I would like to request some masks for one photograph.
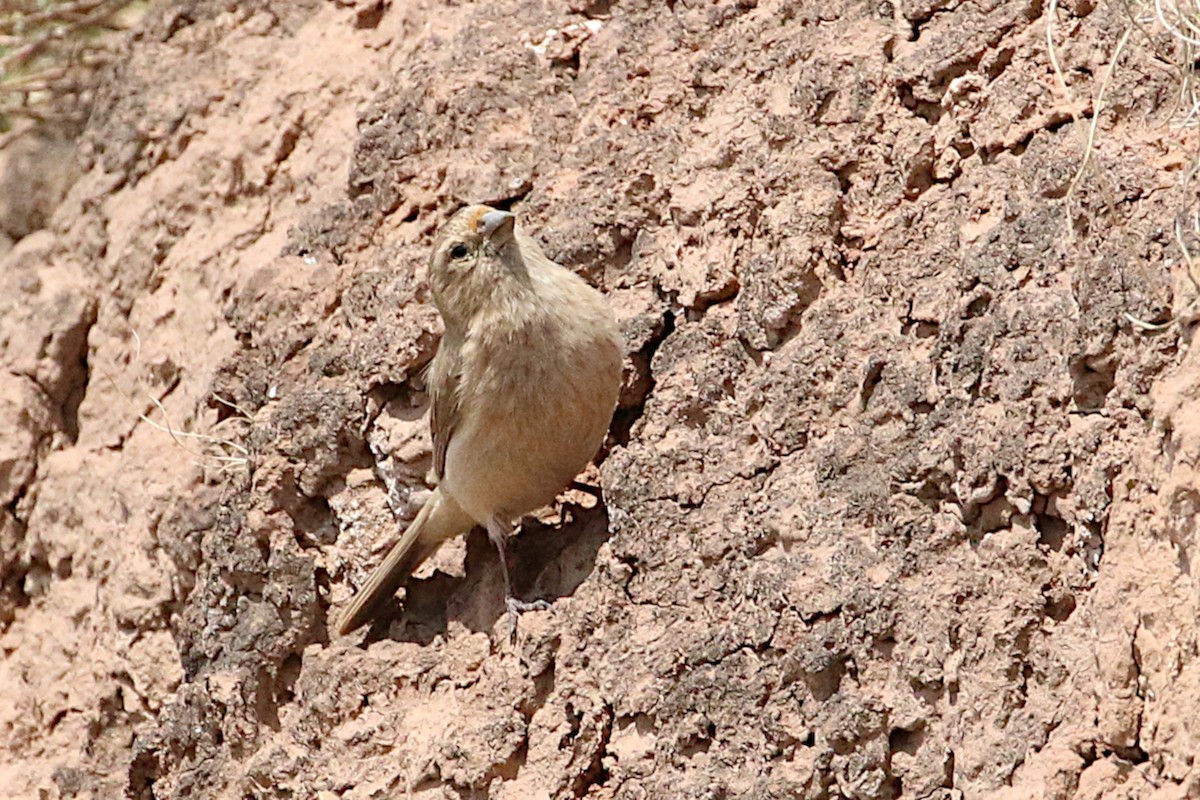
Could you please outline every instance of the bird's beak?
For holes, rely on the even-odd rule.
[[[476,229],[481,236],[496,245],[503,244],[512,238],[516,219],[512,213],[500,210],[492,210],[483,214],[477,221]]]

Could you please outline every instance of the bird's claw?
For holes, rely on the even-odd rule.
[[[513,596],[508,596],[505,601],[506,605],[510,641],[515,641],[519,617],[524,613],[531,611],[538,611],[551,610],[552,606],[548,601],[544,600],[523,601]]]

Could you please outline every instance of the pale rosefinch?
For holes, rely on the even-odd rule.
[[[505,541],[516,518],[548,503],[591,461],[606,434],[617,399],[621,377],[623,347],[615,317],[602,295],[573,273],[549,260],[536,242],[516,226],[513,214],[478,204],[459,211],[448,221],[436,240],[428,272],[434,300],[444,321],[445,333],[427,374],[432,403],[433,462],[438,484],[421,511],[344,612],[338,629],[343,635],[366,623],[372,614],[441,543],[480,524],[500,552],[510,623],[527,605],[514,598],[505,555]]]

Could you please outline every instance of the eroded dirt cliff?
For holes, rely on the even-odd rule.
[[[1100,81],[1130,18],[1119,4],[1065,3],[1055,13],[1066,94],[1049,67],[1042,0],[957,2],[436,2],[226,3],[197,0],[154,10],[102,86],[77,150],[78,176],[47,224],[0,253],[0,781],[6,797],[587,798],[1170,798],[1200,796],[1200,595],[1195,577],[1200,372],[1182,243],[1196,246],[1186,180],[1195,132],[1168,125],[1177,110],[1172,40],[1147,28],[1119,54],[1085,178],[1071,191]],[[441,330],[422,277],[433,231],[469,200],[509,205],[552,255],[602,289],[620,313],[629,357],[623,396],[598,472],[602,500],[578,492],[526,524],[515,546],[518,588],[554,606],[525,616],[516,645],[505,640],[498,561],[481,531],[442,551],[386,620],[345,640],[329,624],[418,503],[430,458],[422,377]]]

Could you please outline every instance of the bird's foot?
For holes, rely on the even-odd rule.
[[[506,606],[510,641],[515,641],[519,617],[524,613],[531,611],[551,610],[552,604],[545,600],[523,601],[511,595],[505,599]]]

